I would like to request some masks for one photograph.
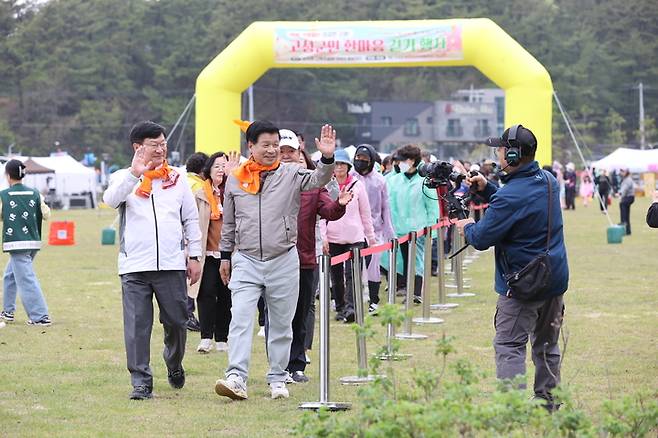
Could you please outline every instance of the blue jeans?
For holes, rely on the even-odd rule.
[[[16,297],[18,293],[28,316],[31,321],[38,321],[48,314],[48,309],[39,283],[33,269],[33,260],[37,252],[36,250],[25,250],[23,251],[14,251],[10,252],[10,258],[6,268],[3,280],[4,291],[3,296],[4,311],[14,313],[16,306]]]

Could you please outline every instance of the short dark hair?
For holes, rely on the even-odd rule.
[[[246,141],[254,144],[258,142],[259,136],[264,133],[275,134],[279,135],[279,129],[272,123],[268,121],[255,121],[250,124],[246,132]]]
[[[25,177],[26,173],[26,168],[25,164],[21,161],[16,159],[13,159],[8,161],[5,165],[5,173],[13,180],[17,181],[21,180]]]
[[[392,164],[392,155],[388,155],[383,159],[382,163],[382,167],[383,165],[384,167],[389,165]]]
[[[297,131],[293,131],[297,137],[298,137],[302,140],[300,141],[304,141],[304,136],[302,132]]]
[[[206,162],[208,159],[208,155],[202,152],[196,152],[189,156],[186,162],[186,171],[198,174],[202,173]]]
[[[136,143],[141,144],[145,139],[150,138],[154,139],[159,137],[162,133],[166,138],[166,132],[164,127],[154,122],[150,121],[143,121],[138,123],[133,126],[130,132],[129,137],[131,144]]]
[[[308,153],[304,150],[300,150],[300,152],[304,158],[305,161],[307,166],[307,169],[314,170],[316,169],[316,165],[315,164]]]
[[[418,146],[411,144],[407,144],[398,150],[397,155],[403,160],[412,159],[417,165],[421,160],[421,150]]]

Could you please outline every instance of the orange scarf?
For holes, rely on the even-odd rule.
[[[238,179],[241,188],[248,193],[255,194],[259,192],[260,188],[260,173],[263,171],[268,171],[276,169],[280,164],[279,160],[270,166],[265,166],[257,163],[252,156],[248,160],[233,171],[233,175]]]
[[[221,216],[221,213],[217,199],[214,194],[214,192],[210,178],[204,181],[203,185],[203,189],[206,197],[209,203],[211,208],[211,212],[210,219],[213,220],[219,220]]]
[[[135,190],[136,195],[146,198],[150,197],[152,189],[152,179],[161,179],[165,180],[169,178],[170,169],[166,160],[165,160],[160,168],[144,172],[142,181],[138,188]]]

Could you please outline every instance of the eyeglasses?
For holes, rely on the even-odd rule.
[[[142,143],[143,146],[149,149],[154,150],[160,148],[165,149],[167,146],[167,141],[162,141],[164,142],[154,144],[150,144]]]

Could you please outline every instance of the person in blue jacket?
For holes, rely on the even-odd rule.
[[[555,177],[540,168],[534,157],[537,149],[537,139],[530,130],[520,125],[515,125],[504,132],[501,138],[489,138],[486,143],[495,148],[502,167],[501,182],[505,185],[499,189],[481,175],[467,178],[469,184],[487,200],[489,207],[483,218],[475,224],[471,218],[458,221],[457,226],[469,244],[480,251],[495,246],[495,291],[499,294],[494,322],[496,334],[494,340],[497,379],[510,379],[525,375],[526,344],[530,338],[532,349],[532,359],[536,369],[534,387],[535,397],[545,401],[545,407],[551,411],[559,406],[553,403],[551,392],[560,382],[560,353],[558,341],[564,313],[563,294],[567,291],[569,275],[559,194],[559,185]],[[550,241],[548,245],[550,266],[550,278],[548,287],[532,301],[523,301],[507,296],[508,288],[505,279],[506,274],[517,272],[536,257],[546,252],[549,223],[550,223]],[[549,197],[549,179],[552,196]],[[549,199],[551,218],[549,222]]]

